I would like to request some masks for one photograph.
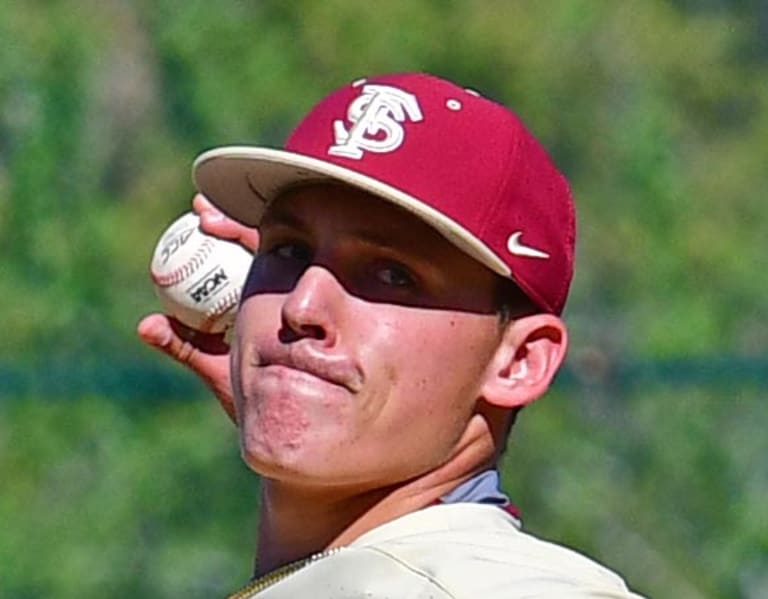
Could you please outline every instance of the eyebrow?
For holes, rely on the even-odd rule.
[[[418,254],[423,256],[425,252],[415,245],[406,241],[395,244],[391,242],[391,237],[377,228],[368,227],[363,225],[350,229],[347,234],[364,244],[390,251],[398,254],[413,253],[415,258]],[[262,221],[262,226],[274,226],[290,228],[303,233],[309,232],[309,228],[306,220],[292,213],[275,208],[265,215]]]
[[[262,219],[259,227],[268,226],[284,226],[297,229],[304,230],[306,229],[305,221],[289,213],[281,211],[277,208],[275,208],[267,212]]]

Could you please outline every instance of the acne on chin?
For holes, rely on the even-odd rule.
[[[251,469],[258,474],[270,477],[287,470],[291,470],[302,461],[301,454],[305,444],[302,433],[297,430],[281,430],[277,431],[273,429],[267,434],[263,434],[262,431],[256,430],[241,440],[241,448],[242,458]]]
[[[263,475],[276,470],[304,471],[323,456],[339,452],[338,444],[345,432],[343,415],[321,402],[314,402],[303,397],[284,393],[258,398],[258,405],[251,404],[244,409],[243,425],[240,429],[241,442],[244,459],[254,471]],[[338,407],[338,402],[332,402],[334,407]]]
[[[294,451],[299,448],[310,427],[309,421],[298,405],[294,402],[271,402],[266,405],[255,405],[252,400],[246,399],[241,410],[241,423],[239,427],[244,451],[254,455],[270,455],[286,451]]]

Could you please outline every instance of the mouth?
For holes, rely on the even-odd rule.
[[[353,393],[359,392],[361,379],[359,372],[348,361],[339,359],[320,359],[303,356],[285,356],[263,361],[258,367],[273,372],[281,378],[294,378],[319,381],[341,387]]]

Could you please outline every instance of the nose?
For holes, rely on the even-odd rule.
[[[313,265],[304,271],[286,297],[281,310],[282,324],[281,335],[284,342],[303,338],[311,338],[322,342],[324,346],[332,347],[338,340],[338,320],[345,293],[344,288],[332,273],[323,266]]]

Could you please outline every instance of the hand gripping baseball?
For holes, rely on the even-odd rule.
[[[195,372],[213,392],[228,415],[234,422],[235,416],[232,390],[230,378],[229,349],[222,333],[204,333],[193,329],[183,324],[176,319],[156,312],[145,317],[139,323],[137,329],[138,335],[146,344],[157,349]],[[258,231],[248,228],[226,217],[201,195],[197,195],[193,200],[193,210],[200,216],[200,226],[204,232],[223,239],[234,240],[254,252],[258,246]]]

